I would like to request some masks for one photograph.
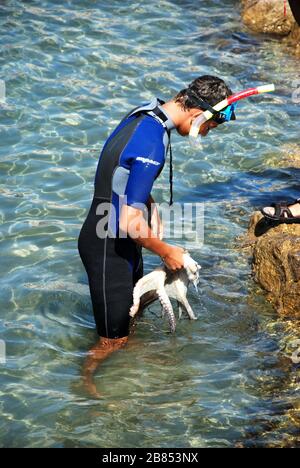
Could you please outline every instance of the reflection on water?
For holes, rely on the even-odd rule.
[[[21,2],[14,0],[0,5],[0,25],[2,50],[0,76],[6,82],[7,100],[0,107],[0,187],[1,306],[0,337],[7,345],[7,364],[1,367],[1,397],[0,446],[164,447],[277,446],[299,445],[299,367],[291,362],[291,342],[299,337],[296,325],[279,320],[251,278],[248,257],[234,247],[234,238],[244,232],[251,210],[275,198],[299,196],[299,170],[281,168],[282,147],[297,143],[299,131],[298,109],[291,99],[291,85],[299,73],[299,65],[282,47],[277,40],[252,36],[241,23],[237,3],[232,0],[206,1],[156,1],[145,3],[114,0],[110,2]],[[156,95],[168,99],[193,78],[204,73],[222,75],[234,90],[274,81],[278,92],[240,103],[237,122],[219,129],[205,140],[202,153],[193,151],[185,140],[174,134],[175,200],[206,202],[205,243],[203,249],[192,253],[202,266],[200,298],[191,290],[191,305],[200,317],[194,324],[185,319],[178,324],[176,336],[170,336],[162,324],[156,305],[146,312],[128,346],[103,364],[95,380],[104,397],[101,401],[89,400],[78,383],[84,355],[96,338],[84,271],[77,254],[76,239],[90,203],[97,159],[105,138],[128,109]],[[166,169],[156,184],[155,194],[158,201],[168,201],[168,173]],[[159,260],[146,253],[146,267],[149,271]]]

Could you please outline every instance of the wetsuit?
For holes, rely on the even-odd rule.
[[[120,338],[129,335],[129,310],[132,304],[132,297],[134,285],[143,275],[143,263],[141,249],[130,237],[122,238],[119,234],[119,216],[122,203],[138,208],[147,204],[154,181],[160,173],[164,165],[169,143],[170,132],[174,127],[173,122],[161,105],[163,101],[155,99],[149,104],[135,109],[124,118],[107,140],[101,153],[95,179],[95,189],[94,196],[89,213],[80,233],[78,246],[80,255],[87,272],[97,331],[100,336],[111,338]],[[107,234],[103,235],[103,225]],[[110,205],[113,210],[106,209]],[[100,224],[102,228],[100,233],[99,228]],[[114,211],[113,217],[110,211]]]

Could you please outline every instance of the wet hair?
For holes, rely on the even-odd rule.
[[[175,96],[174,101],[179,104],[183,110],[189,110],[193,108],[201,108],[197,103],[197,99],[201,99],[207,102],[212,106],[216,105],[218,103],[229,96],[233,94],[230,88],[226,84],[223,80],[217,77],[209,75],[205,75],[199,77],[190,83],[188,87],[182,90]]]

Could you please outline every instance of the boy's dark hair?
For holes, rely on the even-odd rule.
[[[212,106],[216,105],[218,103],[229,96],[233,94],[230,88],[226,84],[223,80],[217,77],[208,75],[204,75],[196,79],[186,88],[180,91],[174,98],[175,102],[179,103],[183,110],[189,110],[196,107],[201,108],[201,106],[197,105],[197,97],[205,101]]]

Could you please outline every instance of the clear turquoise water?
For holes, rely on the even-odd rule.
[[[250,211],[272,199],[299,196],[299,170],[278,168],[285,147],[299,141],[299,108],[292,100],[293,82],[299,78],[299,64],[276,39],[251,35],[241,23],[237,1],[154,0],[149,3],[122,1],[48,1],[7,1],[0,4],[0,78],[6,82],[7,100],[0,107],[0,246],[1,250],[0,337],[7,345],[7,363],[0,368],[0,446],[55,447],[204,447],[261,446],[299,444],[299,419],[295,418],[299,402],[299,371],[288,357],[292,338],[299,338],[296,327],[279,319],[251,278],[248,256],[235,248],[235,238],[245,231]],[[176,201],[206,201],[205,242],[203,249],[192,253],[202,265],[200,298],[191,290],[191,303],[199,318],[198,322],[180,321],[175,337],[170,337],[155,308],[146,313],[128,347],[104,363],[97,374],[96,383],[104,398],[100,401],[89,399],[79,384],[81,367],[87,351],[96,339],[89,297],[86,293],[86,276],[77,253],[77,237],[91,200],[95,168],[103,142],[126,111],[155,95],[168,99],[195,77],[205,73],[217,74],[228,80],[234,90],[270,82],[277,85],[277,93],[244,102],[239,109],[239,121],[218,130],[206,139],[202,153],[193,152],[186,139],[173,135]],[[156,185],[155,194],[158,201],[168,200],[167,168]],[[159,261],[146,253],[146,270],[153,268]]]

